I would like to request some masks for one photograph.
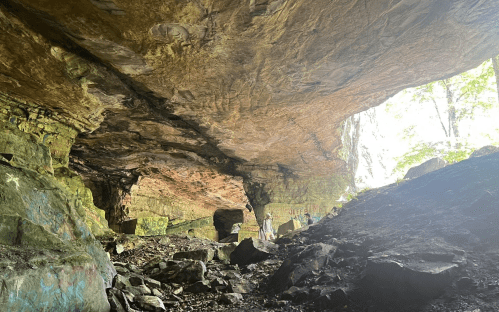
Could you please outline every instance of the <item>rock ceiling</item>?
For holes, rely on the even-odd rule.
[[[473,67],[499,52],[499,1],[439,0],[322,0],[318,1],[206,0],[177,1],[173,0],[3,0],[0,7],[0,96],[29,120],[42,118],[55,120],[68,128],[46,129],[42,141],[53,139],[52,153],[60,149],[60,164],[68,163],[63,153],[71,149],[72,167],[89,174],[94,171],[117,175],[126,184],[135,178],[131,172],[140,169],[143,176],[158,164],[167,164],[171,168],[190,166],[201,168],[220,168],[225,172],[245,174],[257,179],[256,169],[270,169],[302,177],[333,174],[344,170],[345,164],[338,155],[341,148],[341,123],[349,116],[378,104],[401,89],[458,73]]]

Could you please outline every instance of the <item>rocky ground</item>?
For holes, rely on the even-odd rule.
[[[194,238],[175,236],[109,240],[103,242],[107,249],[121,252],[112,256],[119,274],[112,289],[108,291],[111,302],[129,304],[132,309],[186,311],[337,311],[382,312],[411,311],[436,312],[465,311],[482,312],[499,310],[499,196],[499,153],[477,158],[473,158],[411,180],[366,192],[343,207],[338,216],[328,215],[318,223],[281,238],[273,243],[248,238],[239,244],[222,244]]]

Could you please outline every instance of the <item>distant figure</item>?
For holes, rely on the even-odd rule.
[[[270,213],[267,213],[259,232],[259,239],[264,240],[271,240],[275,239],[274,233],[272,226],[272,217]]]
[[[312,219],[310,214],[308,213],[305,214],[305,215],[307,218],[307,224],[310,225],[314,223],[314,220]]]

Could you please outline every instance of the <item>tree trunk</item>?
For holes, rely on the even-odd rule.
[[[436,109],[437,115],[439,119],[441,126],[447,138],[451,136],[450,135],[445,127],[444,123],[443,122],[439,111],[438,106],[434,98],[432,96],[431,100],[433,101],[435,109]]]
[[[492,58],[492,63],[496,79],[497,90],[498,96],[498,102],[499,100],[499,55],[497,56]]]
[[[459,134],[457,118],[455,105],[452,91],[449,86],[446,80],[445,82],[446,95],[448,108],[448,121],[449,137],[451,137],[451,132],[454,136],[454,138],[458,138]],[[460,146],[461,145],[456,142],[457,143],[455,147],[455,148],[459,148]]]

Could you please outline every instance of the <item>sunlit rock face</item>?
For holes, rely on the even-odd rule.
[[[268,1],[250,0],[239,2],[226,0],[182,2],[166,0],[65,1],[5,0],[0,5],[0,118],[13,122],[19,128],[38,137],[50,150],[55,167],[70,167],[82,174],[84,182],[94,193],[94,203],[113,217],[126,206],[133,217],[134,205],[143,198],[141,185],[148,186],[158,202],[168,200],[168,192],[175,192],[176,202],[185,200],[205,213],[223,207],[242,209],[247,193],[258,217],[268,210],[274,210],[282,222],[307,210],[320,215],[329,210],[350,183],[349,171],[340,155],[343,120],[350,115],[376,105],[400,89],[451,75],[473,67],[499,52],[499,3],[491,1],[477,3],[468,1],[377,1]],[[194,172],[211,173],[212,177],[200,177],[200,183],[229,183],[228,187],[194,185]],[[244,188],[231,186],[234,176],[244,176]],[[179,163],[188,168],[188,181],[184,181]],[[197,216],[188,209],[177,214]],[[171,218],[176,212],[164,211]]]

